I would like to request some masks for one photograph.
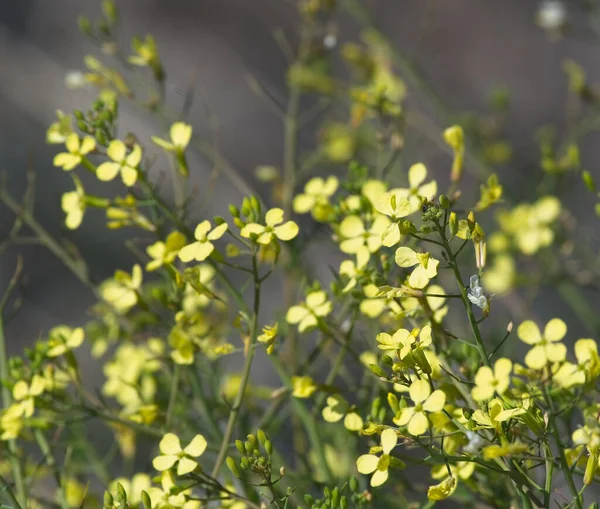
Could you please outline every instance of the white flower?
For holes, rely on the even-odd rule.
[[[476,274],[470,277],[470,288],[467,296],[471,303],[485,311],[489,308],[488,300],[486,296],[484,295],[483,290],[479,283],[479,278]]]

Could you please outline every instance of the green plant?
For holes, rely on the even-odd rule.
[[[534,315],[519,317],[515,336],[530,348],[524,358],[507,347],[516,344],[512,322],[497,326],[493,294],[521,300],[518,290],[526,288],[533,299],[544,285],[554,285],[594,335],[600,332],[593,304],[585,295],[599,277],[597,260],[577,238],[556,190],[568,179],[597,193],[592,174],[581,169],[576,135],[569,135],[558,152],[547,133],[540,136],[542,186],[526,201],[511,200],[491,167],[505,162],[512,153],[499,128],[486,131],[482,126],[502,124],[508,100],[503,90],[492,96],[492,113],[433,131],[404,101],[408,88],[395,67],[422,92],[430,89],[373,27],[359,4],[349,0],[340,4],[366,25],[361,43],[346,43],[340,52],[354,74],[350,84],[335,79],[329,70],[333,34],[322,37],[339,7],[334,0],[300,1],[301,36],[288,71],[289,101],[282,113],[285,136],[283,167],[260,167],[256,175],[270,185],[270,195],[259,198],[216,148],[194,136],[192,125],[165,103],[166,68],[153,37],[133,38],[130,56],[115,38],[118,16],[114,2],[105,0],[100,21],[80,20],[81,31],[100,46],[106,62],[90,55],[84,60],[88,71],[75,81],[98,87],[99,95],[88,112],[61,113],[48,131],[47,141],[67,147],[54,158],[54,165],[72,173],[75,189],[62,195],[67,229],[79,228],[96,208],[106,215],[108,229],[130,228],[144,236],[129,245],[139,263],[98,284],[89,278],[87,265],[59,240],[52,238],[31,212],[31,192],[21,205],[2,185],[0,200],[16,217],[3,248],[31,241],[22,228],[54,253],[98,299],[84,327],[55,326],[20,357],[7,358],[4,333],[23,268],[20,260],[0,302],[0,378],[2,382],[0,493],[5,508],[22,509],[40,507],[168,508],[433,507],[439,500],[454,499],[469,507],[585,507],[600,462],[600,428],[597,392],[600,360],[595,339],[577,339],[572,356],[563,340],[569,337],[566,323],[554,317],[544,325]],[[191,166],[187,154],[196,146],[247,196],[228,207],[229,216],[198,220],[189,217]],[[449,152],[445,193],[422,162],[404,166],[406,134],[411,125]],[[169,136],[141,140],[119,120],[119,103],[128,100],[158,117]],[[327,281],[316,281],[307,262],[307,248],[313,241],[330,245],[345,258]],[[107,377],[97,394],[83,384],[76,352],[85,341]],[[150,155],[161,148],[169,159],[175,195],[173,204],[149,177]],[[335,103],[345,112],[325,119],[315,150],[302,156],[297,147],[298,132]],[[89,196],[76,173],[88,171],[102,181],[122,178],[124,196]],[[571,62],[567,67],[573,98],[591,102],[591,114],[597,115],[597,103],[580,67]],[[105,458],[82,423],[91,420],[103,423],[115,442]],[[251,376],[258,355],[281,380],[276,388],[254,385]],[[283,304],[273,317],[263,315],[266,284],[282,282]],[[462,192],[466,169],[476,168],[482,181],[478,198]],[[244,359],[240,373],[225,370],[229,355]],[[418,467],[429,469],[429,483],[411,482]],[[317,165],[345,176],[314,176]],[[130,83],[136,71],[143,77],[141,91]],[[259,94],[273,101],[260,82],[251,83]],[[293,213],[313,216],[299,227]],[[568,491],[556,490],[557,479],[565,478]],[[278,32],[279,44],[291,53],[284,35]]]

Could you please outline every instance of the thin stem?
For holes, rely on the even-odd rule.
[[[468,297],[467,291],[463,281],[459,266],[453,253],[443,228],[437,222],[436,226],[446,253],[448,258],[448,260],[457,282],[462,300],[467,313],[468,319],[474,334],[476,345],[480,355],[482,363],[487,366],[490,366],[489,358],[485,348],[479,327],[473,311],[472,305]]]
[[[255,251],[252,260],[254,279],[254,303],[250,326],[250,342],[248,346],[247,353],[242,372],[239,388],[229,414],[228,420],[223,437],[218,455],[213,468],[211,476],[216,478],[225,459],[230,443],[234,428],[245,394],[249,380],[253,361],[258,328],[258,317],[260,306],[260,291],[261,285],[259,279],[257,261],[257,255]]]
[[[9,503],[12,504],[13,509],[22,509],[25,507],[22,506],[14,495],[11,488],[10,484],[6,481],[2,475],[0,475],[0,490],[5,496]]]
[[[5,308],[11,293],[18,282],[22,268],[22,261],[19,257],[15,271],[0,301],[0,383],[8,379],[8,357],[6,347],[6,342],[4,322],[4,314]],[[17,453],[16,440],[8,440],[8,447],[13,478],[16,488],[16,498],[21,502],[17,507],[25,507],[27,503],[22,468]],[[2,406],[5,410],[12,404],[12,396],[7,386],[2,383]]]
[[[553,401],[544,386],[544,395],[548,408],[548,412],[549,422],[556,446],[558,451],[560,464],[570,491],[574,499],[573,501],[578,509],[583,509],[583,503],[574,481],[565,453],[565,448],[561,438],[556,419]]]
[[[61,509],[69,509],[69,505],[67,501],[63,484],[61,478],[61,472],[57,465],[49,444],[47,441],[45,436],[40,429],[35,429],[34,435],[46,462],[48,466],[53,472],[59,491],[59,501]]]

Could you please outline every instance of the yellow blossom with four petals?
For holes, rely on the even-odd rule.
[[[198,433],[185,448],[182,448],[178,436],[172,433],[166,433],[163,437],[159,444],[159,449],[161,454],[153,459],[153,467],[157,470],[162,472],[168,470],[177,465],[177,475],[182,476],[191,472],[196,469],[198,463],[194,458],[200,457],[205,451],[207,447],[206,439]]]

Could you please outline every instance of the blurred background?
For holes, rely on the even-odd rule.
[[[401,50],[443,103],[446,112],[486,111],[491,89],[507,87],[511,103],[502,135],[512,145],[513,159],[501,167],[500,178],[504,186],[519,197],[539,175],[539,149],[534,136],[540,126],[550,123],[564,129],[568,79],[562,69],[565,59],[574,59],[584,67],[591,82],[597,78],[600,47],[595,36],[597,25],[582,6],[588,2],[520,0],[371,0],[362,2],[372,13],[372,22]],[[197,134],[216,142],[221,152],[258,192],[264,191],[264,184],[257,183],[253,174],[258,165],[282,166],[283,130],[281,120],[247,83],[250,75],[263,84],[281,104],[286,102],[286,57],[274,41],[273,30],[281,27],[294,42],[298,16],[294,2],[279,0],[130,0],[118,4],[121,11],[121,34],[126,46],[132,35],[154,34],[168,74],[167,99],[173,108],[181,108],[190,85],[194,84],[196,96],[188,118]],[[60,147],[45,145],[45,133],[58,108],[69,113],[75,108],[87,109],[94,96],[93,91],[67,89],[64,78],[71,71],[81,69],[83,56],[99,50],[82,36],[77,27],[77,16],[84,13],[94,19],[101,13],[99,0],[21,0],[1,2],[0,16],[0,170],[8,173],[7,184],[17,197],[24,191],[27,168],[34,168],[37,176],[36,216],[51,233],[74,244],[89,262],[92,278],[98,281],[111,275],[116,268],[130,269],[134,258],[122,245],[128,231],[107,232],[102,213],[86,215],[85,227],[73,232],[65,230],[60,195],[73,187],[69,175],[53,167],[51,160]],[[0,258],[0,288],[5,285],[13,270],[17,251],[23,254],[28,281],[24,308],[8,326],[9,351],[14,354],[57,323],[84,324],[92,296],[49,251],[34,245],[10,250]],[[211,201],[192,204],[192,215],[224,213],[227,202],[238,203],[242,194],[238,186],[221,177]],[[125,105],[120,112],[122,130],[136,132],[145,143],[151,134],[162,134],[162,128],[145,113]],[[419,144],[417,158],[426,161],[434,177],[445,183],[450,160],[433,142]],[[446,127],[435,104],[421,91],[412,91],[409,79],[409,99],[438,132]],[[330,44],[357,39],[361,28],[349,15],[341,14],[332,28]],[[213,170],[213,163],[198,152],[191,151],[192,182],[202,190]],[[557,308],[568,323],[569,313],[551,291],[540,305],[543,317],[554,316]],[[592,201],[579,189],[565,192],[572,212],[590,210]],[[598,149],[592,136],[580,145],[584,165],[594,174]],[[0,211],[0,235],[5,235],[13,217],[3,207]],[[301,149],[315,145],[315,134],[309,130],[300,136]],[[85,182],[87,192],[105,193],[111,185]],[[166,161],[160,158],[152,171],[158,179],[166,169]],[[566,37],[551,28],[571,26]],[[580,232],[595,239],[596,235],[592,229]],[[167,178],[162,188],[168,197],[170,191]]]

